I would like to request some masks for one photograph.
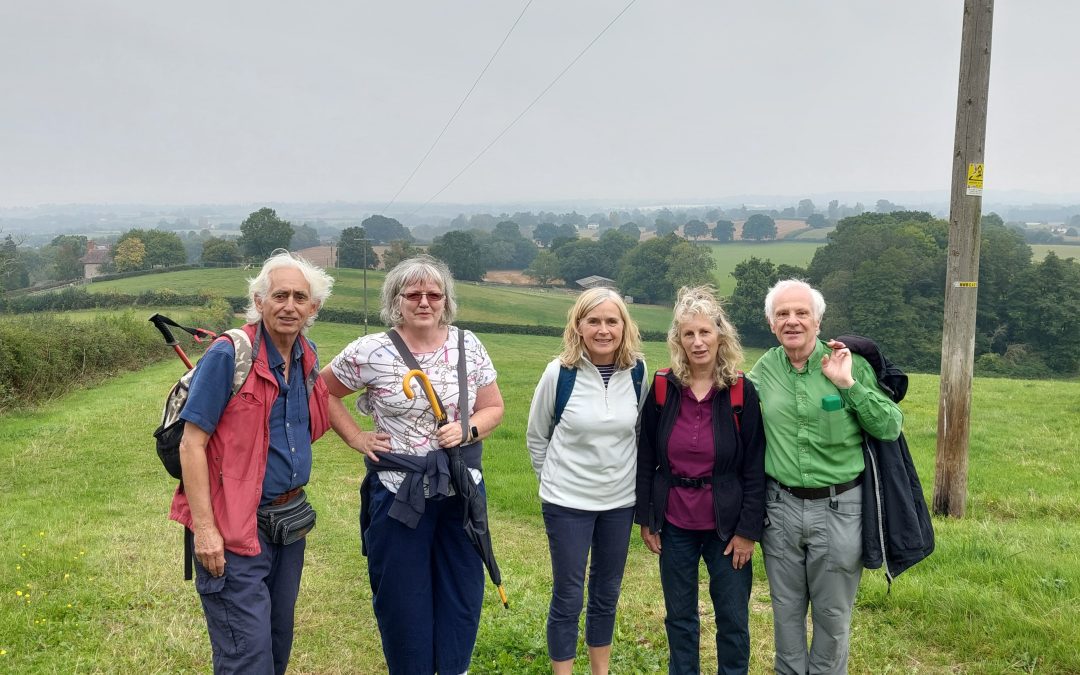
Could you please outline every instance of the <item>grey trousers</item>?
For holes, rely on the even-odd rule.
[[[852,610],[862,570],[861,516],[862,510],[862,487],[854,488],[834,497],[812,500],[800,499],[781,489],[774,480],[769,478],[766,491],[768,524],[764,532],[762,544],[773,609],[776,652],[774,664],[776,672],[783,675],[846,673]],[[814,636],[808,650],[806,618],[809,605]]]

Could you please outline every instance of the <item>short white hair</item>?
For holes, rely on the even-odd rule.
[[[770,326],[772,325],[775,299],[780,293],[793,288],[802,288],[810,293],[812,300],[812,309],[815,321],[820,323],[826,309],[826,303],[822,294],[803,280],[797,279],[786,279],[778,282],[769,290],[765,298],[764,311]]]
[[[250,324],[258,323],[263,316],[256,306],[256,300],[263,301],[270,291],[270,274],[275,270],[287,268],[297,269],[302,273],[309,286],[311,297],[316,306],[316,311],[305,321],[304,330],[313,325],[319,310],[331,294],[334,279],[322,269],[310,263],[303,258],[284,249],[276,249],[264,263],[258,275],[248,280],[249,284],[249,303],[245,311],[245,321]]]

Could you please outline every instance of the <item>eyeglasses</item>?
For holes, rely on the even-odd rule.
[[[411,302],[419,302],[425,295],[429,302],[439,302],[443,300],[445,296],[443,293],[437,292],[424,292],[415,291],[411,292],[403,293],[400,296]]]

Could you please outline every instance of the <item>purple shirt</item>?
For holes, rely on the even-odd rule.
[[[715,451],[712,420],[712,399],[718,393],[714,386],[701,401],[697,401],[689,387],[680,387],[681,400],[678,414],[668,441],[668,459],[672,475],[693,478],[712,475],[715,459]],[[669,490],[666,512],[666,520],[680,528],[694,530],[715,530],[715,519],[711,484],[702,488],[674,487]]]

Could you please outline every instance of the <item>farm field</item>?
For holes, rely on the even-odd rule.
[[[735,281],[731,274],[737,264],[752,257],[771,260],[776,264],[785,264],[804,267],[810,263],[815,251],[823,244],[819,242],[777,241],[775,242],[755,242],[707,243],[717,264],[715,272],[717,287],[722,295],[728,296],[734,291]]]
[[[173,483],[154,456],[151,434],[165,393],[183,368],[172,359],[61,398],[36,410],[0,416],[0,491],[4,526],[0,536],[0,672],[208,672],[211,656],[196,592],[181,576],[181,528],[165,519]],[[850,670],[854,673],[911,672],[927,673],[1080,672],[1080,558],[1080,463],[1075,462],[1080,383],[978,379],[974,383],[967,517],[962,520],[936,518],[937,552],[897,579],[889,593],[880,571],[865,572],[855,611]],[[551,573],[534,478],[523,443],[528,403],[543,366],[558,348],[558,338],[482,334],[495,363],[507,408],[503,423],[486,444],[484,460],[496,550],[510,597],[510,611],[487,595],[471,673],[549,673],[543,638]],[[297,614],[297,636],[290,671],[298,674],[384,672],[356,530],[357,490],[362,470],[356,454],[331,435],[317,444],[310,496],[320,516],[311,538]],[[613,649],[612,673],[657,672],[667,668],[662,604],[656,560],[633,535]],[[928,496],[933,482],[937,377],[915,374],[904,405],[906,433]],[[759,552],[754,558],[755,576],[751,607],[752,673],[771,672],[771,610]],[[324,323],[311,329],[325,362],[357,335],[357,326]],[[650,371],[667,364],[664,344],[646,345]],[[711,644],[711,607],[703,603],[703,646]],[[709,648],[703,650],[703,672],[716,667]],[[748,353],[747,366],[761,353]]]
[[[1032,259],[1036,261],[1040,261],[1045,258],[1048,252],[1052,250],[1059,258],[1075,258],[1080,259],[1080,245],[1074,244],[1032,244],[1031,247],[1033,254]]]
[[[456,282],[460,320],[521,325],[565,326],[567,312],[574,302],[575,296],[561,291],[478,284],[471,282]],[[148,290],[166,288],[185,293],[205,292],[225,296],[240,296],[246,294],[247,280],[256,272],[237,269],[216,269],[212,270],[193,270],[141,276],[89,284],[86,288],[91,292],[115,292],[135,294]],[[352,269],[330,269],[336,281],[332,296],[327,303],[328,308],[362,311],[364,295],[363,271]],[[652,305],[632,304],[629,309],[642,330],[666,331],[670,323],[670,308]],[[367,299],[370,313],[377,314],[380,305],[379,292],[385,273],[368,270]]]

